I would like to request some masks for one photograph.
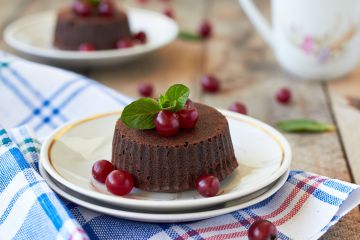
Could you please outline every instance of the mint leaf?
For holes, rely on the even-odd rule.
[[[181,84],[175,84],[169,88],[163,97],[161,96],[159,100],[160,104],[162,108],[167,108],[175,112],[181,110],[184,106],[189,96],[190,92],[189,88]]]
[[[154,128],[154,120],[155,116],[161,109],[160,105],[155,99],[149,98],[144,98],[137,100],[126,106],[121,115],[121,119],[124,124],[131,128],[138,129],[150,129]]]
[[[186,31],[180,31],[178,35],[178,38],[186,40],[197,41],[203,40],[202,39],[202,37],[198,34]]]
[[[287,132],[298,132],[317,133],[331,131],[335,130],[335,126],[331,124],[329,124],[318,122],[314,120],[308,119],[295,119],[293,120],[281,121],[277,123],[277,127],[281,130]]]

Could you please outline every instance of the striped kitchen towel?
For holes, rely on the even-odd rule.
[[[279,231],[279,239],[317,239],[322,235],[343,216],[360,202],[360,189],[357,185],[300,171],[292,171],[284,186],[273,196],[251,207],[221,216],[201,221],[179,224],[151,224],[120,219],[93,212],[61,198],[54,193],[38,173],[38,165],[40,140],[59,125],[71,120],[101,112],[115,110],[128,103],[130,99],[80,75],[51,67],[29,62],[0,52],[0,122],[2,126],[0,130],[0,239],[173,239],[247,239],[247,230],[252,222],[260,218],[268,219],[276,225]]]

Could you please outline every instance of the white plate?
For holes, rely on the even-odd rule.
[[[121,208],[100,202],[77,193],[68,189],[49,176],[40,164],[40,170],[41,174],[47,182],[50,187],[57,193],[66,199],[88,209],[101,213],[130,220],[147,222],[162,223],[197,221],[222,215],[248,207],[258,203],[268,198],[274,194],[283,186],[287,179],[289,174],[289,170],[274,183],[252,194],[245,196],[245,197],[228,202],[209,208],[187,212],[179,213],[174,213],[170,212],[162,213],[146,212],[136,211],[124,208]]]
[[[178,193],[152,193],[135,189],[128,195],[121,197],[113,195],[107,192],[101,183],[94,185],[91,175],[92,164],[99,159],[110,159],[111,153],[111,145],[115,123],[121,112],[102,114],[78,121],[69,123],[56,130],[45,140],[41,150],[41,162],[47,172],[57,181],[74,191],[100,201],[128,208],[147,210],[168,211],[207,207],[236,199],[255,192],[274,182],[289,169],[291,158],[290,146],[284,137],[277,131],[264,123],[247,116],[223,110],[221,112],[227,117],[236,156],[240,166],[227,178],[221,184],[222,194],[211,198],[202,198],[195,190]]]
[[[177,37],[178,29],[176,22],[162,14],[156,12],[145,10],[130,8],[127,11],[132,32],[145,31],[148,37],[147,44],[135,46],[131,48],[118,50],[107,50],[90,52],[68,51],[60,50],[53,47],[53,40],[54,28],[56,21],[56,12],[54,11],[36,14],[24,17],[12,23],[5,29],[4,36],[5,42],[10,46],[25,56],[38,61],[62,65],[80,67],[93,67],[114,65],[130,61],[143,55],[151,52],[162,47],[171,42]]]

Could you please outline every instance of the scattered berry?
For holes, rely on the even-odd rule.
[[[180,125],[177,115],[175,113],[167,111],[160,111],[156,116],[154,121],[156,130],[161,136],[168,137],[176,135],[179,131]]]
[[[129,39],[125,38],[127,39],[121,39],[117,41],[116,46],[119,49],[129,48],[133,46],[133,42]]]
[[[134,33],[133,39],[141,43],[141,44],[145,44],[147,41],[147,36],[145,32],[141,31],[139,32],[135,34]]]
[[[111,17],[113,15],[114,9],[114,5],[112,1],[108,0],[101,0],[98,6],[98,12],[100,16]]]
[[[179,119],[180,125],[181,128],[185,129],[189,129],[194,128],[197,122],[198,118],[198,112],[195,106],[191,100],[189,99],[188,99],[184,107],[179,111],[177,113]]]
[[[286,104],[290,102],[292,94],[291,93],[290,89],[286,88],[281,88],[276,94],[276,98],[278,102],[282,104]]]
[[[166,7],[163,11],[164,14],[170,18],[173,18],[174,20],[174,12],[172,8],[168,7]]]
[[[231,106],[230,104],[229,110],[235,112],[242,114],[247,114],[247,110],[246,106],[242,103],[238,102],[234,102]]]
[[[93,6],[90,3],[86,1],[77,0],[73,3],[72,7],[73,11],[78,15],[83,17],[87,17],[91,15],[92,15]]]
[[[196,188],[197,190],[200,194],[201,195],[205,197],[212,197],[216,195],[219,192],[220,188],[220,182],[218,178],[212,175],[206,174],[197,178],[196,183]]]
[[[212,34],[212,27],[210,23],[211,22],[209,22],[205,20],[206,21],[203,21],[200,25],[198,30],[198,34],[204,39],[210,38]]]
[[[93,45],[89,43],[84,43],[79,46],[79,51],[90,52],[90,51],[94,51],[95,49],[94,45]]]
[[[92,176],[98,181],[102,183],[105,183],[106,179],[110,172],[112,172],[114,169],[112,163],[106,160],[99,160],[94,163],[92,169]]]
[[[249,240],[273,240],[277,239],[277,230],[274,224],[269,221],[265,220],[257,220],[251,225],[248,231],[248,236]]]
[[[201,81],[202,87],[205,92],[209,92],[214,93],[219,91],[220,87],[220,83],[218,79],[214,76],[208,75],[206,75],[202,77]]]
[[[130,173],[120,170],[114,170],[107,176],[106,181],[105,183],[108,190],[112,193],[116,195],[122,196],[128,194],[132,189],[134,185],[133,179]]]
[[[144,83],[138,86],[138,91],[140,95],[144,97],[148,97],[152,96],[153,92],[153,87],[152,85],[147,83]]]

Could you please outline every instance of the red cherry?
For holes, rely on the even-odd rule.
[[[281,88],[276,94],[276,98],[278,102],[282,104],[286,104],[290,102],[292,95],[290,89],[286,88]]]
[[[129,48],[133,46],[133,42],[129,39],[125,38],[126,39],[121,39],[117,41],[116,46],[119,49]]]
[[[214,176],[209,174],[205,174],[197,178],[196,183],[196,188],[197,190],[200,194],[201,195],[205,197],[212,197],[216,195],[219,192],[220,188],[220,182],[218,178]]]
[[[212,26],[209,21],[204,20],[206,21],[203,21],[200,25],[198,30],[198,34],[204,39],[210,38],[212,34]]]
[[[201,81],[202,87],[205,92],[209,92],[214,93],[219,91],[220,87],[220,83],[218,79],[214,76],[208,75],[206,75],[202,77]]]
[[[101,0],[98,6],[98,12],[100,16],[111,17],[113,15],[114,11],[114,6],[112,1],[106,0],[108,1],[103,0],[102,2]]]
[[[173,18],[174,20],[174,12],[172,8],[168,7],[166,7],[163,11],[164,14],[170,18]]]
[[[106,179],[110,172],[112,172],[114,169],[112,163],[106,160],[99,160],[93,164],[92,171],[92,176],[98,181],[102,183],[105,183]]]
[[[73,3],[72,7],[73,11],[78,15],[83,17],[87,17],[91,15],[92,15],[93,6],[90,3],[86,1],[77,0]]]
[[[134,185],[133,179],[130,173],[120,170],[114,170],[107,176],[106,181],[105,183],[108,190],[113,194],[122,196],[128,194],[132,189]]]
[[[168,137],[176,135],[179,131],[180,125],[179,121],[175,113],[168,111],[160,111],[156,116],[155,121],[154,119],[155,127],[156,131],[162,136],[164,137]]]
[[[148,3],[148,0],[139,0],[137,1],[141,4],[145,4]]]
[[[133,39],[136,40],[142,44],[145,44],[147,41],[147,36],[145,32],[141,31],[139,32],[135,34],[134,33]]]
[[[92,51],[96,50],[94,46],[95,45],[93,45],[89,43],[84,43],[79,46],[79,51],[89,52]]]
[[[249,240],[273,240],[277,239],[277,230],[274,224],[269,221],[265,220],[257,220],[251,225],[248,231],[248,236]]]
[[[197,122],[198,118],[198,112],[195,106],[191,100],[189,99],[188,99],[184,107],[179,111],[177,113],[179,119],[180,125],[181,128],[185,129],[189,129],[194,128]]]
[[[153,87],[152,85],[147,83],[144,83],[138,86],[138,91],[140,95],[144,97],[148,97],[152,96],[153,92]]]
[[[242,103],[238,102],[234,102],[231,106],[230,104],[229,110],[235,112],[242,114],[247,114],[247,110],[246,106]]]

